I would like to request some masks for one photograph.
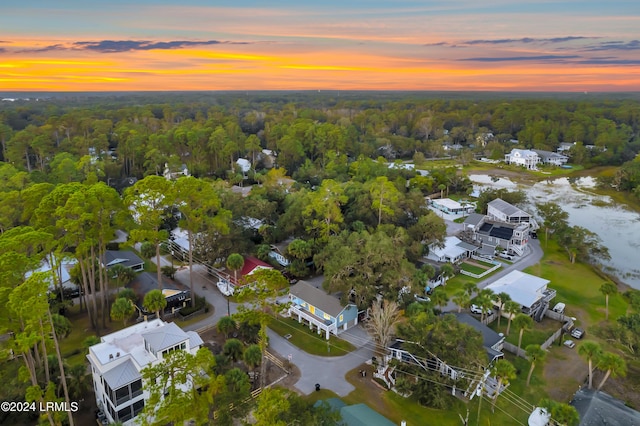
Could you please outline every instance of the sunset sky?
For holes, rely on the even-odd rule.
[[[399,0],[395,1],[361,0],[290,1],[166,0],[3,0],[0,6],[0,92],[23,91],[220,90],[271,90],[294,89],[581,91],[640,91],[640,0]]]

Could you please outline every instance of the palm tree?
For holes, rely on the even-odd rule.
[[[481,322],[483,321],[487,311],[488,312],[492,310],[493,305],[493,301],[494,293],[491,289],[481,289],[477,296],[478,300],[477,304],[478,304],[482,311],[481,316]]]
[[[237,329],[237,323],[231,316],[226,316],[221,318],[217,324],[218,331],[224,334],[227,339],[232,331]]]
[[[223,354],[234,362],[235,362],[242,358],[243,354],[243,345],[241,341],[235,338],[231,338],[226,341],[223,347]]]
[[[86,393],[91,389],[92,381],[90,376],[87,371],[87,366],[84,364],[76,364],[66,369],[70,397],[76,400],[83,398]]]
[[[433,292],[430,297],[433,304],[438,307],[440,308],[448,303],[449,300],[447,295],[443,287],[437,287]]]
[[[145,310],[156,313],[157,318],[160,318],[160,312],[167,306],[167,301],[162,291],[158,289],[155,289],[148,292],[144,297],[143,302],[143,306]]]
[[[617,293],[617,287],[614,283],[610,282],[604,282],[600,287],[599,289],[601,293],[605,296],[606,308],[606,320],[608,320],[609,310],[608,311],[609,300],[609,296],[613,294]]]
[[[525,349],[527,356],[531,363],[531,366],[527,378],[526,386],[528,387],[530,384],[530,380],[535,367],[537,363],[542,363],[545,359],[548,352],[540,347],[542,346],[535,344],[531,344],[533,345],[528,345]]]
[[[133,314],[135,310],[133,304],[129,299],[120,297],[116,299],[116,301],[112,304],[111,309],[110,315],[111,319],[118,321],[123,321],[123,326],[127,327],[126,326],[128,319],[130,319]]]
[[[510,381],[516,377],[516,368],[508,360],[500,359],[495,362],[491,368],[491,373],[497,380],[497,386],[494,395],[492,405],[492,412],[495,408],[495,404],[500,393],[500,390],[503,384],[505,385],[509,384]]]
[[[606,381],[610,376],[614,377],[622,376],[622,377],[626,376],[627,370],[626,363],[623,358],[616,354],[609,352],[604,352],[599,358],[597,366],[603,371],[606,371],[605,375],[602,380],[598,386],[597,390],[601,389]]]
[[[463,288],[466,293],[472,298],[477,291],[478,289],[476,282],[470,282],[470,281],[463,284]]]
[[[136,274],[132,269],[121,264],[116,264],[109,268],[109,274],[111,279],[115,280],[117,290],[120,291],[121,285],[126,285],[135,278]]]
[[[226,264],[228,269],[232,270],[234,274],[234,285],[238,285],[237,272],[243,268],[244,264],[244,260],[243,256],[237,253],[233,253],[228,256]],[[228,316],[230,316],[230,307],[229,298],[227,297]]]
[[[505,304],[504,309],[503,307],[504,312],[508,314],[508,324],[506,332],[507,337],[508,336],[510,332],[510,328],[512,320],[517,313],[521,312],[521,305],[514,301],[507,301]]]
[[[589,378],[588,383],[588,388],[591,389],[592,388],[593,368],[593,361],[597,362],[599,358],[602,353],[602,348],[598,343],[591,341],[585,341],[579,346],[578,350],[578,354],[586,358],[588,362],[588,374]]]
[[[520,353],[523,334],[525,330],[530,330],[533,326],[533,322],[532,318],[528,315],[520,313],[522,314],[517,314],[513,321],[514,327],[519,330],[518,350],[518,354]]]
[[[446,285],[446,280],[452,277],[456,274],[452,265],[448,263],[445,263],[441,268],[440,273],[441,271],[441,275],[443,278],[443,285]]]
[[[503,309],[506,302],[511,301],[511,299],[510,295],[505,292],[499,292],[496,298],[498,303],[498,327],[500,327],[500,323]]]
[[[262,360],[262,352],[260,346],[256,344],[254,344],[247,347],[244,353],[243,358],[246,365],[253,371],[261,364]]]
[[[471,299],[468,293],[466,292],[462,289],[460,289],[460,290],[456,292],[452,298],[452,300],[458,307],[458,313],[459,313],[464,309],[468,309],[471,304]]]

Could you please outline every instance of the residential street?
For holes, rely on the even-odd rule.
[[[270,350],[285,359],[291,357],[291,362],[300,370],[300,378],[294,385],[302,394],[309,394],[315,390],[315,385],[320,384],[321,388],[330,389],[340,396],[346,396],[355,389],[345,378],[346,373],[367,361],[373,356],[374,345],[371,338],[361,325],[359,325],[341,334],[341,337],[355,345],[358,349],[347,355],[339,357],[324,357],[311,355],[297,348],[288,341],[269,329]],[[217,278],[208,276],[205,266],[200,265],[194,265],[194,290],[197,295],[205,297],[207,301],[214,309],[214,314],[202,320],[184,328],[188,330],[196,330],[200,328],[216,324],[220,318],[227,315],[227,300],[216,287]],[[539,262],[543,254],[539,240],[531,240],[527,254],[514,264],[505,267],[492,277],[482,281],[478,284],[478,288],[483,288],[490,283],[514,270],[521,270]],[[189,287],[189,267],[183,267],[176,272],[175,280]],[[457,306],[450,301],[443,311],[457,311]],[[322,277],[316,277],[309,280],[316,287],[321,286]],[[231,314],[237,312],[238,304],[231,302],[229,305]],[[448,226],[455,228],[462,225],[447,221]],[[163,256],[162,263],[171,264]]]

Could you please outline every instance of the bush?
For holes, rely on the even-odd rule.
[[[156,254],[156,249],[154,244],[150,242],[146,241],[141,244],[141,246],[140,251],[143,257],[149,259],[155,256]]]
[[[120,250],[120,243],[116,242],[110,242],[106,244],[106,250],[116,250],[114,251]]]
[[[164,242],[160,244],[160,252],[162,255],[166,255],[170,253],[170,250],[168,244],[165,242]]]
[[[189,306],[181,309],[179,312],[181,316],[185,317],[194,313],[203,308],[205,308],[205,312],[207,311],[206,304],[206,300],[204,297],[196,296],[195,305],[194,307]]]
[[[168,265],[170,266],[162,266],[161,269],[162,274],[170,278],[170,279],[174,279],[177,269],[175,267]]]

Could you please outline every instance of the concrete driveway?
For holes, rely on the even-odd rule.
[[[346,373],[367,361],[374,355],[374,345],[366,331],[359,325],[344,332],[340,336],[355,345],[358,349],[346,355],[338,357],[326,357],[311,355],[301,350],[273,331],[268,331],[270,350],[277,353],[286,359],[290,357],[292,362],[300,371],[300,379],[293,385],[302,393],[307,395],[315,391],[315,385],[320,384],[321,388],[331,390],[340,396],[346,396],[356,388],[345,380]]]

